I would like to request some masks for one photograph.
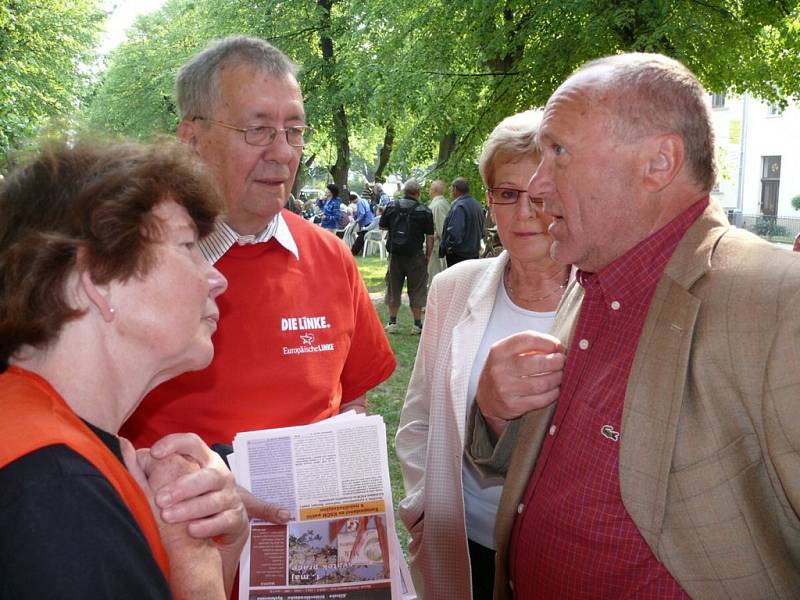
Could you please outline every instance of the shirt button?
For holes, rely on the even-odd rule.
[[[555,435],[557,428],[555,425],[551,425],[551,426],[549,429],[549,435],[551,436]]]
[[[583,350],[586,350],[589,346],[589,341],[585,338],[580,340],[579,344],[579,348]]]
[[[616,311],[619,310],[621,305],[620,305],[619,301],[616,301],[616,300],[611,303],[611,308]]]
[[[519,503],[517,509],[517,513],[521,515],[524,510],[524,503]]]
[[[509,580],[509,587],[512,592],[514,588],[513,581],[511,580]]]

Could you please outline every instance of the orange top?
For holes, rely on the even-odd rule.
[[[0,469],[19,458],[47,446],[63,444],[79,454],[100,471],[117,492],[135,519],[149,544],[152,552],[165,577],[169,582],[169,565],[167,555],[160,538],[158,527],[146,497],[140,487],[118,459],[70,408],[56,391],[44,379],[33,373],[16,367],[10,367],[0,377],[0,433]]]

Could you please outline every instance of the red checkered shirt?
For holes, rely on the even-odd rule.
[[[622,599],[652,600],[689,598],[676,581],[655,557],[622,503],[619,479],[619,441],[624,397],[637,344],[655,288],[680,239],[708,205],[706,197],[596,274],[578,272],[578,282],[586,289],[565,369],[558,406],[516,519],[510,549],[510,580],[516,598]]]

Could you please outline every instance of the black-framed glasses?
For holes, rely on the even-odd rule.
[[[241,128],[224,122],[200,116],[194,116],[192,121],[200,120],[229,129],[243,133],[245,142],[249,145],[258,146],[270,146],[280,132],[284,133],[288,144],[294,147],[303,147],[310,139],[314,129],[309,126],[293,126],[280,129],[269,126],[253,126],[245,128]]]
[[[489,188],[489,199],[492,204],[501,205],[512,205],[516,204],[521,196],[526,195],[533,207],[538,211],[543,211],[543,199],[531,197],[526,190],[522,190],[511,188],[501,187]]]

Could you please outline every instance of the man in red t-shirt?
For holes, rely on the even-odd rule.
[[[576,280],[564,294],[551,338],[531,334],[527,349],[499,342],[487,360],[477,392],[467,449],[478,468],[507,474],[496,523],[497,563],[494,598],[545,598],[790,598],[800,590],[800,414],[797,399],[800,395],[800,259],[729,224],[719,205],[708,197],[716,177],[713,130],[704,90],[693,74],[675,60],[656,54],[625,54],[592,61],[567,80],[547,102],[538,136],[543,159],[528,184],[529,196],[543,198],[545,211],[552,216],[553,258],[578,267]]]
[[[213,43],[185,64],[178,75],[176,90],[181,119],[176,136],[193,149],[215,174],[228,209],[224,220],[200,245],[204,256],[229,279],[228,291],[219,302],[220,315],[213,362],[207,369],[172,379],[151,391],[124,426],[122,433],[138,446],[147,446],[169,432],[194,431],[210,444],[230,444],[238,431],[300,425],[323,419],[348,409],[366,411],[366,393],[387,378],[395,370],[395,359],[349,249],[335,236],[284,209],[309,132],[295,66],[282,52],[262,40],[233,36]],[[250,516],[276,521],[283,520],[277,510],[246,495],[245,500]]]

